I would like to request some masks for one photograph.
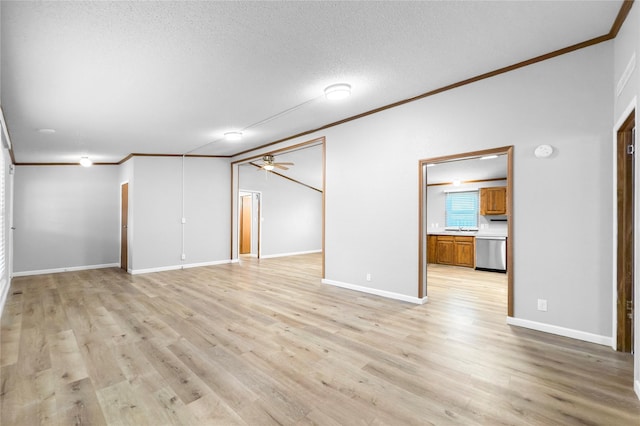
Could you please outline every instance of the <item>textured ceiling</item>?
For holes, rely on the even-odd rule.
[[[404,2],[26,2],[1,1],[1,74],[0,101],[10,130],[16,162],[76,162],[82,154],[100,162],[117,162],[132,153],[231,155],[509,65],[609,33],[622,1]],[[351,98],[331,103],[321,96],[324,86],[345,81],[354,87]],[[244,130],[243,142],[232,143],[221,140],[224,131]],[[56,129],[54,134],[39,133],[37,129]]]

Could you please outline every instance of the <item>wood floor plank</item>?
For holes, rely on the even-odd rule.
[[[116,268],[14,278],[2,316],[0,424],[23,426],[65,424],[94,425],[414,425],[570,425],[639,426],[640,402],[633,391],[633,358],[627,354],[616,353],[608,347],[506,325],[506,275],[443,265],[428,265],[428,304],[416,305],[321,284],[320,253],[272,259],[241,258],[240,263],[131,276]]]
[[[20,335],[22,324],[22,311],[23,299],[21,290],[14,290],[14,293],[10,299],[5,305],[3,314],[3,318],[0,331],[0,366],[4,366],[17,363],[19,353]]]
[[[68,384],[59,383],[56,390],[56,398],[58,413],[59,423],[63,424],[95,426],[106,425],[106,421],[95,391],[89,378],[85,378]]]
[[[67,330],[48,336],[49,345],[52,363],[52,370],[56,379],[62,383],[68,384],[88,377],[89,375],[81,352],[75,337],[73,330]]]

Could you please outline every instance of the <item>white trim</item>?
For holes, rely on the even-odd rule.
[[[630,78],[635,68],[636,64],[636,55],[634,51],[628,62],[626,67],[617,83],[616,88],[616,97],[619,97],[624,89]]]
[[[2,128],[2,132],[4,135],[8,146],[5,148],[9,149],[12,149],[12,142],[10,138],[6,124],[6,121],[2,107],[0,105],[0,124]]]
[[[322,283],[334,286],[380,296],[391,299],[404,301],[416,304],[425,304],[429,298],[426,297],[420,298],[392,292],[356,285],[332,280],[326,279],[322,279]]]
[[[635,380],[634,383],[634,390],[639,400],[640,398],[640,380]]]
[[[507,317],[507,324],[531,329],[557,335],[603,345],[611,346],[612,338],[608,336],[604,336],[558,326],[512,317]]]
[[[283,253],[268,255],[263,255],[262,254],[261,259],[275,258],[280,257],[292,256],[308,254],[315,253],[320,253],[322,252],[321,248],[316,250],[305,251],[297,252]]]
[[[13,277],[29,276],[59,273],[66,272],[87,270],[109,268],[115,267],[119,267],[121,265],[118,263],[110,263],[108,264],[90,265],[69,267],[30,271],[14,272]]]
[[[141,269],[135,270],[129,270],[129,273],[133,275],[150,273],[167,271],[174,270],[186,269],[199,267],[219,265],[221,264],[238,263],[226,258],[225,260],[195,263],[180,265],[174,265],[152,268]]]
[[[6,280],[8,281],[6,285],[3,290],[2,294],[0,296],[0,317],[2,316],[3,310],[7,300],[8,295],[11,285],[11,279],[9,278]]]

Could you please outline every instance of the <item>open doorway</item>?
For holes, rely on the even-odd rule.
[[[617,238],[617,305],[617,315],[616,350],[623,352],[633,352],[634,318],[634,286],[635,276],[634,263],[635,255],[634,251],[635,231],[635,164],[636,149],[635,140],[635,109],[629,115],[617,130]]]
[[[432,223],[429,219],[429,193],[427,185],[431,168],[440,165],[450,165],[456,162],[464,162],[466,171],[477,166],[479,171],[484,160],[492,160],[499,157],[506,159],[504,169],[498,172],[499,176],[477,176],[477,178],[466,178],[461,182],[434,183],[434,185],[444,184],[454,186],[466,183],[474,186],[473,191],[450,190],[445,193],[475,192],[475,196],[459,201],[476,205],[472,208],[477,216],[481,209],[487,209],[486,215],[500,222],[502,237],[502,242],[487,244],[489,246],[502,245],[504,256],[503,263],[507,278],[507,316],[512,317],[514,312],[513,301],[513,202],[513,146],[498,148],[426,159],[419,162],[419,281],[418,293],[420,299],[424,299],[428,292],[428,263],[433,261],[434,256],[442,257],[442,262],[462,267],[475,268],[477,264],[475,254],[478,237],[489,237],[488,229],[489,223],[479,220],[471,225],[457,224],[454,229],[445,223],[445,212],[442,213],[442,222]],[[434,241],[433,236],[427,235],[429,229],[441,229],[444,236]],[[497,188],[488,192],[486,197],[480,197],[481,187]],[[446,201],[442,201],[442,209],[445,210]]]
[[[239,255],[249,255],[253,257],[260,258],[261,234],[261,212],[262,194],[258,191],[241,190],[239,196],[240,205],[239,206]]]
[[[241,241],[241,236],[248,237],[242,231],[242,197],[248,195],[242,193],[242,188],[247,188],[260,193],[261,200],[268,200],[268,203],[263,201],[260,207],[259,257],[263,259],[314,253],[322,253],[322,268],[324,272],[324,222],[325,152],[324,137],[283,148],[251,155],[231,163],[232,181],[232,225],[231,257],[234,261],[247,250],[247,243]]]

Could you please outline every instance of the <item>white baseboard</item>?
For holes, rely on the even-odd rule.
[[[268,255],[262,255],[261,258],[264,259],[282,257],[301,255],[315,253],[320,253],[323,251],[320,249],[316,250],[315,250],[296,252],[284,253]]]
[[[186,269],[206,266],[210,266],[223,264],[234,263],[233,261],[229,259],[214,261],[195,263],[188,264],[174,265],[153,268],[139,269],[132,269],[128,271],[133,275],[142,274],[157,272],[160,272],[173,270]]]
[[[404,301],[416,304],[423,304],[427,302],[427,297],[420,298],[392,292],[357,285],[326,279],[322,279],[322,283],[348,289],[366,293],[384,297],[387,298]]]
[[[115,267],[119,267],[121,265],[118,263],[112,263],[108,264],[91,265],[70,267],[49,269],[43,270],[26,271],[18,272],[13,272],[13,277],[40,275],[58,273],[66,272],[87,270],[109,268]]]
[[[544,332],[580,340],[603,345],[610,346],[612,345],[612,337],[604,336],[558,326],[522,319],[511,317],[507,317],[507,324],[531,329]]]

